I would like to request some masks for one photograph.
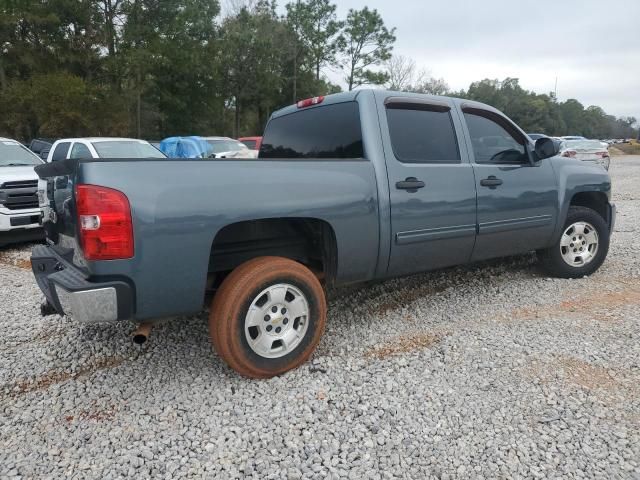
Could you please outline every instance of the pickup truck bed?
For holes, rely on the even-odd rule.
[[[466,262],[538,250],[551,274],[567,277],[589,274],[604,261],[616,208],[609,202],[611,182],[604,168],[557,156],[557,147],[547,138],[534,145],[517,126],[492,107],[464,100],[393,92],[363,90],[309,100],[274,113],[266,129],[258,159],[65,160],[36,168],[38,175],[49,182],[43,220],[50,245],[35,250],[32,261],[39,284],[53,309],[89,321],[132,319],[141,322],[202,311],[207,292],[216,292],[211,309],[212,341],[221,355],[234,369],[251,376],[270,376],[294,367],[309,356],[324,326],[324,298],[319,285],[338,285],[397,276]],[[129,254],[112,257],[112,242],[123,242]],[[288,303],[306,313],[289,322],[286,312]],[[257,324],[252,312],[259,311],[266,324]],[[253,342],[268,342],[254,349]]]

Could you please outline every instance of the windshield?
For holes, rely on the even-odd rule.
[[[154,147],[147,143],[133,140],[131,141],[114,141],[92,142],[92,144],[98,154],[99,158],[167,158],[164,154]]]
[[[37,157],[26,148],[18,142],[5,140],[6,141],[0,141],[0,166],[22,166],[39,165],[43,163],[43,161]]]
[[[248,148],[242,143],[231,139],[229,140],[205,140],[210,146],[211,148],[209,153],[213,153],[216,154],[224,152],[233,151],[238,151],[243,150]]]

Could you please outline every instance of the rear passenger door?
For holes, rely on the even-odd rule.
[[[411,96],[390,96],[377,92],[378,108],[381,124],[390,191],[391,225],[391,248],[388,272],[390,276],[401,275],[468,262],[474,245],[476,229],[476,194],[474,176],[464,143],[459,141],[461,128],[460,119],[451,111],[452,105],[447,101]]]
[[[462,104],[462,114],[465,121],[477,184],[478,232],[472,260],[479,260],[527,252],[547,246],[553,232],[558,213],[558,202],[556,178],[551,163],[545,160],[534,162],[530,159],[529,140],[519,129],[504,116],[492,110]]]

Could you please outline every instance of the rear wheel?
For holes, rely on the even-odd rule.
[[[607,224],[601,216],[593,210],[583,207],[570,207],[562,234],[553,246],[539,253],[543,266],[550,274],[563,278],[578,278],[595,272],[603,263],[608,252],[610,235]]]
[[[209,320],[210,335],[215,348],[222,359],[232,368],[242,375],[255,378],[267,378],[297,367],[309,358],[320,340],[326,321],[326,304],[324,292],[317,278],[309,269],[297,262],[281,257],[259,257],[243,264],[230,273],[221,285],[212,302]]]

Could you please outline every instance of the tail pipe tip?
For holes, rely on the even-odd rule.
[[[140,345],[144,344],[147,340],[151,331],[152,327],[152,323],[140,323],[136,329],[132,334],[132,338],[134,343]]]

